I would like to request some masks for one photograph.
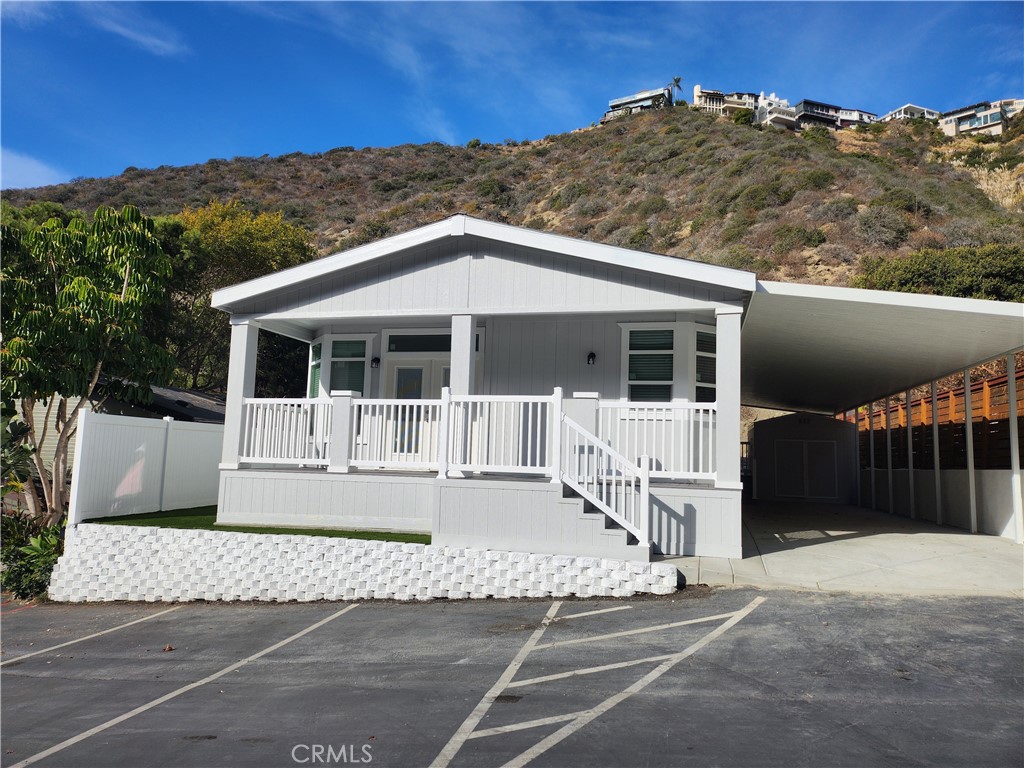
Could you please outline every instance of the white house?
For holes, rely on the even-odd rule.
[[[831,414],[1024,346],[1024,306],[1013,304],[760,282],[749,272],[604,245],[458,215],[418,229],[215,292],[213,305],[231,314],[231,351],[218,521],[230,523],[355,527],[430,532],[436,544],[646,558],[653,552],[733,557],[741,554],[740,403]],[[310,344],[307,398],[282,400],[253,398],[258,331],[297,338]]]

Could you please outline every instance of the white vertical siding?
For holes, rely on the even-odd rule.
[[[298,287],[279,296],[250,301],[239,307],[239,314],[270,313],[300,317],[339,317],[373,314],[422,312],[428,314],[471,312],[558,311],[645,308],[675,309],[697,302],[727,301],[742,298],[739,293],[663,275],[590,262],[572,257],[472,238],[458,238],[424,246]]]

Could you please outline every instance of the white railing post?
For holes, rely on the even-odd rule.
[[[559,387],[555,387],[553,391],[550,421],[551,445],[550,465],[551,483],[561,483],[561,472],[562,448],[561,444],[563,405],[563,390]]]
[[[724,307],[716,310],[717,353],[716,358],[717,371],[716,412],[710,438],[714,449],[712,470],[715,476],[715,487],[739,490],[742,486],[740,475],[740,455],[741,427],[740,413],[741,401],[740,385],[741,371],[741,341],[742,307]]]
[[[643,540],[640,544],[648,544],[652,541],[651,530],[650,495],[649,491],[650,477],[650,468],[651,462],[649,456],[645,454],[640,457],[639,469],[640,483],[640,525]]]
[[[441,400],[439,420],[438,447],[438,478],[443,479],[447,478],[449,465],[450,448],[449,444],[451,431],[450,426],[451,402],[451,392],[449,387],[443,387],[441,391]]]
[[[351,470],[349,465],[352,442],[353,408],[353,399],[357,393],[353,391],[331,391],[332,412],[331,417],[331,432],[328,439],[329,461],[327,471],[333,473],[347,473]]]

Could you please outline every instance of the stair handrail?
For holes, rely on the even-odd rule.
[[[588,471],[582,479],[569,470],[580,465],[579,454],[573,462],[570,456],[564,456],[560,462],[560,480],[596,506],[599,510],[635,536],[643,544],[651,543],[650,529],[649,486],[650,462],[648,456],[641,456],[639,466],[629,460],[591,432],[563,413],[560,420],[563,428],[566,432],[561,441],[561,448],[568,452],[571,445],[577,448],[584,444],[595,451],[593,472]],[[599,471],[609,461],[615,471],[608,475]],[[628,519],[629,508],[633,510],[635,520]]]

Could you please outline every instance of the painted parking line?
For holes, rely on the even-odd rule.
[[[560,642],[539,643],[546,629],[558,619],[556,615],[561,603],[553,603],[542,622],[516,655],[494,685],[485,695],[431,764],[431,768],[446,768],[467,741],[561,723],[566,724],[505,764],[504,768],[521,768],[614,707],[649,686],[678,664],[724,634],[747,616],[764,601],[764,597],[757,597],[741,609],[727,613]],[[628,687],[586,710],[477,730],[479,724],[499,695],[506,689],[539,684],[578,675],[587,675],[655,662],[660,664]],[[723,622],[682,651],[639,659],[574,670],[567,672],[513,681],[516,674],[531,653],[546,649],[666,630],[683,626],[716,621]],[[608,612],[594,611],[562,617],[571,618]]]
[[[349,605],[296,633],[270,646],[202,679],[184,686],[64,741],[9,767],[22,768],[50,756],[175,698],[231,673],[247,664],[275,651],[299,639],[345,614],[359,605],[359,603]]]
[[[0,662],[0,666],[5,666],[32,657],[52,652],[59,649],[105,635],[170,613],[178,610],[183,606],[177,606],[128,622],[73,640],[28,653]]]

